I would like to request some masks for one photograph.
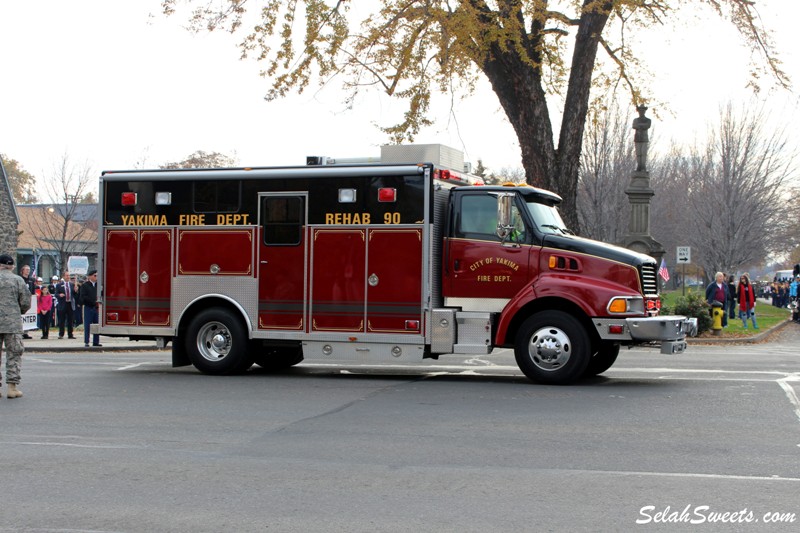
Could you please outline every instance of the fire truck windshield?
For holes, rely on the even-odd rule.
[[[531,217],[538,229],[543,233],[556,234],[573,234],[573,232],[567,229],[556,207],[533,201],[527,201],[526,204]]]

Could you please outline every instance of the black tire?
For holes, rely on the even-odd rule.
[[[515,346],[515,355],[518,366],[528,378],[539,383],[552,384],[566,384],[574,382],[582,377],[589,363],[591,354],[589,339],[585,329],[577,319],[563,311],[544,311],[531,316],[522,325],[517,335]]]
[[[248,349],[248,341],[245,329],[240,318],[223,308],[210,308],[199,313],[192,321],[189,326],[185,343],[188,356],[194,366],[203,373],[215,375],[237,374],[245,371],[252,365],[253,361]]]
[[[596,352],[592,356],[585,372],[585,375],[590,376],[601,374],[613,366],[619,354],[620,348],[619,344],[605,341],[601,341]]]
[[[254,350],[254,363],[268,371],[278,371],[286,369],[299,364],[303,359],[302,347],[300,345],[291,347],[280,347],[262,348],[259,350]]]

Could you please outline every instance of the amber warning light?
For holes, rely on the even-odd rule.
[[[121,196],[121,206],[135,206],[137,202],[137,194],[133,192],[124,192]]]

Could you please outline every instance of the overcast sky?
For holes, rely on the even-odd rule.
[[[215,151],[234,156],[244,166],[304,164],[306,154],[338,157],[378,156],[380,145],[387,141],[374,124],[390,124],[400,109],[381,94],[364,95],[354,111],[345,110],[336,86],[319,91],[313,86],[305,94],[270,103],[262,99],[268,88],[255,63],[240,61],[236,41],[226,34],[192,35],[181,28],[184,17],[165,18],[159,14],[159,1],[114,2],[106,0],[0,2],[0,55],[3,77],[0,87],[0,152],[22,163],[25,169],[40,177],[52,172],[53,165],[66,152],[73,160],[88,161],[95,170],[130,168],[143,161],[150,167],[182,159],[196,150]],[[653,120],[654,139],[665,145],[668,139],[686,143],[701,135],[726,101],[745,102],[748,53],[741,47],[735,32],[702,9],[695,18],[682,18],[679,32],[669,28],[655,28],[641,34],[642,56],[656,76],[652,85],[655,98],[669,103],[670,109],[654,109],[661,117]],[[521,165],[515,134],[486,83],[473,98],[454,102],[455,117],[449,113],[449,100],[441,99],[432,111],[436,124],[417,136],[417,143],[442,143],[464,150],[470,162],[482,158],[490,168]],[[781,51],[786,70],[800,88],[800,55],[796,24],[800,11],[800,3],[793,0],[760,0],[761,13]],[[777,120],[797,120],[798,95],[781,92],[761,95]]]

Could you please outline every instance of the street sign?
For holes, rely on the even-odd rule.
[[[70,274],[77,275],[86,275],[88,272],[88,268],[89,264],[87,256],[70,256],[68,259],[68,269]]]
[[[687,246],[677,246],[676,261],[679,264],[684,264],[691,263],[691,247]]]

